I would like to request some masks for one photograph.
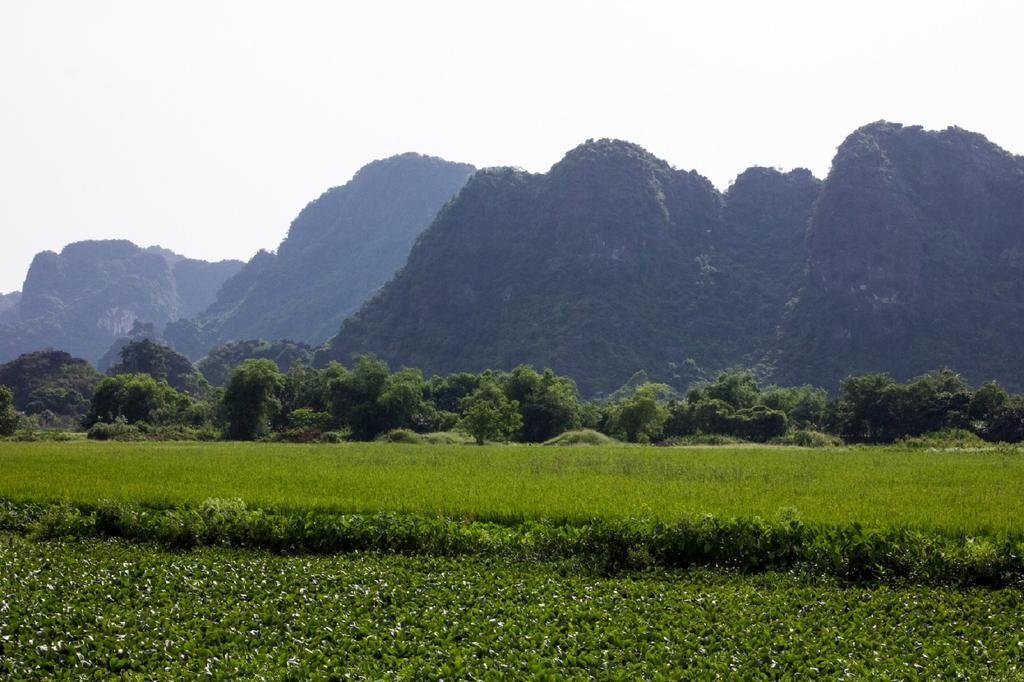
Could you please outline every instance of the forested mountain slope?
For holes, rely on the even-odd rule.
[[[429,372],[509,368],[522,362],[551,367],[575,378],[586,395],[613,390],[642,368],[654,378],[684,385],[706,371],[741,362],[756,362],[772,339],[805,260],[804,232],[819,183],[809,173],[751,169],[724,196],[699,174],[676,170],[636,145],[616,140],[590,141],[572,150],[546,174],[536,175],[512,169],[478,171],[417,242],[403,271],[355,316],[347,321],[318,359],[349,359],[354,353],[373,352],[394,364],[420,367]],[[758,281],[767,271],[773,282]]]
[[[831,387],[848,374],[884,370],[902,379],[947,365],[976,383],[994,378],[1015,391],[1024,388],[1024,193],[1024,157],[1011,155],[979,135],[955,127],[937,132],[878,121],[854,132],[841,145],[824,184],[811,227],[808,278],[785,328],[778,377],[789,382],[812,382]]]
[[[580,145],[544,175],[509,169],[480,171],[423,236],[397,278],[346,324],[319,357],[320,362],[372,351],[395,365],[419,366],[430,372],[507,368],[524,361],[574,376],[585,395],[612,391],[639,370],[682,389],[694,379],[735,364],[757,368],[762,376],[784,383],[810,383],[832,388],[846,375],[884,370],[902,380],[944,365],[964,373],[973,383],[994,379],[1017,391],[1024,381],[1024,159],[1005,152],[980,135],[955,128],[937,132],[878,121],[853,133],[840,147],[824,184],[803,170],[747,169],[724,194],[694,172],[679,172],[635,145],[609,139]]]

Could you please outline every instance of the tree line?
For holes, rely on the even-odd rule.
[[[458,432],[479,443],[491,441],[541,443],[575,430],[589,429],[629,443],[720,442],[713,438],[823,446],[841,440],[850,443],[889,443],[949,429],[988,441],[1021,442],[1024,438],[1024,396],[1009,394],[992,381],[974,390],[957,373],[945,368],[900,383],[885,373],[847,377],[835,398],[819,387],[762,386],[749,371],[726,371],[712,381],[696,383],[680,396],[663,384],[640,381],[603,400],[582,401],[572,378],[524,365],[509,370],[427,377],[411,367],[393,371],[375,356],[359,356],[349,367],[335,362],[320,370],[298,362],[283,372],[272,359],[247,359],[230,371],[225,387],[214,387],[174,357],[174,351],[145,340],[122,348],[122,361],[93,386],[81,424],[94,439],[181,438],[247,440],[270,439],[302,442],[415,438],[415,434]],[[12,433],[21,421],[11,391],[0,387],[0,433]],[[42,387],[31,392],[26,400],[38,402]]]

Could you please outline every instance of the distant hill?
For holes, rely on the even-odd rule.
[[[804,234],[820,183],[807,171],[780,172],[762,168],[747,170],[724,196],[700,174],[676,170],[633,143],[602,139],[577,146],[546,174],[536,175],[508,168],[479,171],[418,240],[405,267],[376,297],[342,325],[340,332],[318,356],[318,362],[349,359],[354,353],[373,352],[393,364],[421,367],[428,372],[509,368],[522,362],[552,368],[575,378],[584,394],[607,393],[619,387],[641,368],[654,379],[684,386],[705,373],[736,363],[757,363],[774,340],[787,300],[798,285],[806,255]]]
[[[237,339],[289,339],[318,345],[335,334],[341,321],[354,311],[401,267],[418,235],[427,227],[439,209],[461,188],[475,168],[469,165],[411,153],[371,162],[343,186],[332,188],[302,209],[276,253],[260,252],[222,288],[215,302],[193,320],[183,320],[169,326],[163,334],[174,346],[196,360],[212,348]]]
[[[184,316],[194,314],[211,303],[220,284],[239,271],[243,264],[238,261],[205,262],[186,258],[162,249],[143,249],[126,240],[80,241],[67,246],[58,254],[46,250],[35,257],[27,274],[20,299],[0,322],[0,361],[9,360],[23,353],[53,347],[94,362],[109,348],[114,339],[128,334],[136,321],[151,323],[158,327]]]
[[[950,366],[974,382],[996,379],[1015,392],[1024,389],[1024,195],[1024,157],[1011,155],[978,134],[953,127],[940,132],[879,121],[855,131],[841,144],[825,183],[811,225],[808,276],[784,331],[778,378],[792,382],[808,381],[831,386],[850,373],[887,370],[901,380],[933,368]]]

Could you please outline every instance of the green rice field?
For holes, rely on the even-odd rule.
[[[1024,531],[1024,454],[1017,450],[935,452],[883,447],[817,450],[763,447],[709,448],[472,446],[371,444],[311,445],[219,443],[0,443],[0,499],[19,501],[91,503],[106,499],[155,507],[199,504],[210,498],[240,498],[251,508],[367,513],[393,511],[512,522],[528,519],[578,520],[634,516],[668,520],[707,513],[720,517],[774,517],[781,513],[794,514],[806,523],[857,524],[878,528],[909,527],[953,533],[1018,533]]]
[[[1018,449],[930,451],[899,448],[639,447],[562,447],[363,444],[319,445],[188,443],[4,442],[0,444],[0,679],[532,680],[589,679],[1024,679],[1024,454]]]

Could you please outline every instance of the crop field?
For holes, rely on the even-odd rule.
[[[1024,455],[1017,449],[939,452],[892,448],[844,449],[461,446],[370,444],[319,445],[0,442],[0,679],[183,679],[664,679],[897,678],[1024,679]]]
[[[1019,450],[933,452],[883,448],[812,450],[794,448],[502,447],[355,444],[314,446],[228,443],[0,443],[0,500],[85,503],[107,500],[130,502],[156,508],[199,504],[210,498],[240,498],[251,507],[284,510],[319,510],[360,513],[395,511],[510,522],[532,519],[576,520],[636,516],[666,520],[707,513],[720,517],[773,517],[784,511],[810,523],[912,528],[964,534],[1021,533],[1024,529],[1024,457]]]
[[[1024,600],[1019,590],[958,589],[876,585],[851,588],[788,574],[737,575],[701,572],[651,572],[599,577],[532,564],[382,556],[284,557],[249,551],[199,550],[176,553],[114,541],[36,543],[0,535],[0,676],[6,679],[91,678],[119,674],[125,679],[241,678],[292,679],[565,679],[792,678],[921,678],[1019,679],[1024,669]]]

